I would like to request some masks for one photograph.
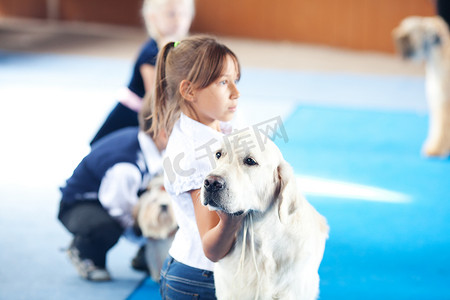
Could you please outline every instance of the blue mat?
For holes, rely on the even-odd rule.
[[[141,300],[157,299],[161,299],[160,293],[159,290],[159,284],[155,282],[149,277],[146,277],[140,284],[136,289],[126,300]]]
[[[277,141],[285,157],[292,165],[297,173],[388,189],[407,195],[409,201],[398,203],[367,201],[326,196],[306,196],[309,200],[328,220],[331,230],[320,272],[321,278],[321,299],[450,299],[450,160],[426,159],[420,156],[421,145],[426,135],[427,116],[411,113],[374,111],[331,108],[299,107],[285,124],[289,139],[287,143]]]

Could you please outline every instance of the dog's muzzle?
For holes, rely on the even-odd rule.
[[[220,193],[221,191],[225,189],[226,183],[224,179],[222,177],[213,175],[209,175],[205,178],[204,183],[204,187],[207,193],[214,194]]]
[[[204,185],[205,189],[207,192],[212,193],[218,192],[224,189],[225,187],[225,180],[221,177],[212,175],[208,175],[205,179],[204,181]]]
[[[220,194],[226,187],[226,183],[223,177],[213,175],[209,175],[205,178],[204,183],[204,191],[205,189],[204,198],[204,205],[209,205],[216,208],[222,208],[219,204]]]
[[[232,212],[228,211],[222,204],[222,202],[226,188],[227,188],[225,179],[219,176],[213,175],[209,175],[205,178],[203,186],[204,184],[204,199],[203,204],[208,205],[216,209],[219,209],[224,211],[231,215],[238,216],[244,213],[244,211]]]

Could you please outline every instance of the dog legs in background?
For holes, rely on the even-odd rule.
[[[440,157],[447,157],[450,153],[450,35],[447,23],[440,16],[428,17],[411,16],[404,19],[392,32],[394,40],[398,53],[405,59],[420,62],[425,62],[426,68],[426,93],[429,110],[429,124],[428,135],[422,150],[425,156]]]
[[[145,248],[145,254],[147,263],[151,278],[156,282],[160,282],[160,274],[163,264],[173,240],[173,236],[166,239],[155,239],[149,238]]]
[[[445,101],[436,104],[434,103],[430,103],[430,114],[429,129],[428,136],[423,148],[423,153],[427,156],[437,156],[444,157],[449,155],[450,151],[450,101]]]

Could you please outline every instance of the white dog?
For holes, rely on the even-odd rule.
[[[404,19],[398,27],[393,30],[393,36],[398,51],[404,59],[409,59],[426,62],[426,91],[430,117],[428,135],[423,147],[424,154],[428,156],[439,156],[444,157],[449,155],[450,151],[450,36],[448,27],[445,21],[441,18],[437,16],[433,17],[421,17],[413,16]]]
[[[325,219],[316,211],[297,190],[295,177],[292,169],[273,142],[267,139],[266,144],[259,144],[256,134],[237,134],[229,149],[225,146],[216,152],[216,167],[205,179],[201,194],[201,202],[212,210],[222,210],[230,214],[246,214],[242,227],[237,236],[235,245],[226,256],[217,263],[214,271],[217,299],[222,300],[227,299],[276,299],[291,300],[317,299],[319,291],[319,280],[318,269],[322,259],[329,228]]]
[[[167,256],[168,252],[173,240],[174,235],[178,227],[173,211],[170,197],[164,188],[164,181],[163,176],[157,176],[150,181],[147,191],[140,196],[139,203],[137,210],[137,222],[143,234],[148,240],[145,249],[146,259],[151,276],[154,281],[158,282],[160,278],[160,272],[164,261]]]

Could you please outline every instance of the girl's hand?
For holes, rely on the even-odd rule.
[[[232,215],[220,210],[216,212],[222,222],[223,222],[224,226],[228,227],[234,231],[238,231],[241,227],[242,226],[242,222],[246,216],[246,212],[239,215]]]
[[[225,256],[230,250],[235,242],[236,234],[241,227],[242,221],[245,217],[245,214],[237,215],[231,215],[221,211],[211,211],[206,207],[201,204],[199,197],[200,190],[198,189],[190,192],[194,207],[197,226],[202,242],[203,250],[206,257],[212,261],[216,262]]]

